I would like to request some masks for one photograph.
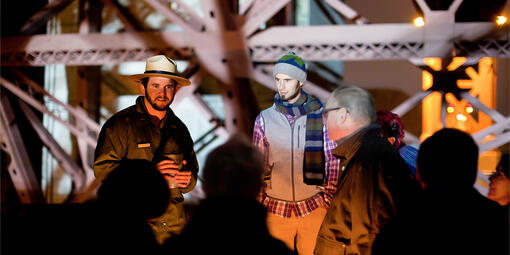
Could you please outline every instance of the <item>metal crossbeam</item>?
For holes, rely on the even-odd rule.
[[[247,40],[252,62],[273,62],[288,51],[293,51],[308,61],[345,60],[372,60],[377,59],[386,60],[431,57],[438,57],[435,52],[428,50],[427,43],[436,43],[437,38],[427,39],[427,35],[433,35],[436,30],[443,36],[441,40],[453,42],[453,49],[458,55],[472,58],[484,56],[503,58],[510,58],[509,26],[496,27],[492,22],[453,23],[451,34],[443,34],[440,25],[427,28],[418,28],[408,24],[336,25],[303,27],[281,26],[272,27],[253,36]],[[239,43],[231,42],[227,44],[221,44],[218,35],[213,33],[192,33],[165,31],[153,32],[129,32],[114,34],[72,34],[2,37],[1,46],[2,51],[1,64],[15,66],[42,66],[50,64],[89,65],[116,64],[129,61],[142,61],[153,54],[162,53],[176,59],[191,59],[193,48],[205,58],[215,55],[210,50],[221,48],[228,52],[239,52]],[[223,34],[230,41],[240,36],[236,32],[227,31]],[[485,37],[490,33],[492,37]]]
[[[359,15],[356,11],[343,2],[339,0],[325,0],[325,2],[341,14],[346,18],[351,20],[352,21],[356,22],[356,24],[367,24],[368,20],[364,17]]]
[[[44,203],[45,201],[39,182],[30,163],[30,159],[26,150],[24,142],[17,124],[15,116],[6,93],[1,93],[0,110],[1,117],[0,124],[0,136],[2,148],[10,157],[10,161],[7,167],[9,174],[14,185],[21,203],[25,204],[38,203]]]
[[[433,92],[431,91],[421,91],[409,98],[405,101],[403,102],[392,110],[390,111],[400,116],[403,116],[419,104],[420,104],[422,100],[430,94]]]
[[[192,52],[186,34],[182,32],[175,32],[164,31],[160,32],[130,32],[114,34],[100,34],[96,33],[88,34],[75,34],[41,35],[6,37],[1,37],[1,64],[4,66],[43,66],[53,64],[78,65],[92,65],[115,64],[131,61],[142,61],[151,56],[157,54],[164,54],[175,59],[190,59]]]
[[[83,171],[76,163],[62,148],[42,124],[40,120],[28,106],[22,101],[18,99],[18,102],[21,108],[31,125],[34,129],[43,143],[57,160],[64,171],[69,174],[74,184],[73,195],[81,191],[86,185],[86,179],[85,174]]]
[[[291,1],[289,0],[258,0],[253,4],[249,10],[244,16],[244,22],[241,29],[244,35],[247,37],[254,33],[260,26],[273,16],[281,9]]]
[[[497,123],[478,132],[474,134],[473,135],[473,139],[476,141],[482,141],[486,136],[493,135],[498,135],[502,134],[505,130],[510,130],[510,117],[509,117],[505,120]]]
[[[21,31],[22,34],[30,34],[36,31],[40,27],[47,24],[46,23],[48,20],[63,10],[70,4],[75,0],[56,0],[46,5],[43,9],[42,9],[30,17],[28,21],[22,26]]]
[[[122,22],[127,29],[127,30],[138,31],[139,31],[143,30],[143,26],[136,19],[132,13],[131,13],[123,6],[116,0],[102,0],[103,3],[111,9]]]
[[[37,110],[50,116],[68,128],[71,133],[77,138],[80,153],[82,160],[82,167],[86,176],[78,175],[75,179],[78,183],[79,191],[86,191],[88,195],[93,193],[93,189],[98,186],[94,182],[93,168],[87,163],[91,161],[89,151],[95,149],[100,128],[98,123],[88,117],[87,113],[82,108],[75,108],[58,100],[46,91],[39,85],[13,68],[13,72],[19,76],[28,86],[27,90],[23,90],[18,86],[0,77],[0,85],[11,92],[25,102],[32,106]],[[45,100],[43,104],[34,97],[41,94]],[[77,170],[70,165],[69,171],[76,174]],[[69,116],[69,118],[61,117],[65,111]],[[82,201],[89,197],[82,196]],[[58,153],[57,149],[51,151]],[[53,154],[59,158],[63,158],[58,155]],[[84,185],[79,183],[83,181]],[[69,120],[75,120],[74,122]]]
[[[510,131],[508,131],[499,135],[498,135],[491,140],[485,143],[479,144],[479,151],[480,153],[486,151],[494,149],[500,146],[510,142]]]
[[[437,44],[443,42],[446,46],[452,42],[454,48],[448,51],[455,50],[458,56],[461,54],[467,57],[485,56],[496,57],[510,57],[510,48],[508,27],[496,27],[492,22],[451,23],[452,30],[447,33],[444,32],[441,24],[424,28],[418,28],[410,24],[381,24],[359,25],[335,25],[302,27],[280,26],[272,27],[251,37],[248,41],[248,45],[252,53],[252,60],[256,62],[271,62],[288,51],[293,51],[308,61],[343,60],[405,59],[431,57],[443,57],[444,50],[437,52],[426,45],[438,46]],[[486,35],[494,34],[492,38]]]
[[[186,33],[199,32],[202,30],[203,26],[202,24],[194,22],[195,23],[188,22],[185,20],[175,12],[169,7],[168,3],[163,3],[162,1],[158,0],[145,0],[146,3],[151,6],[158,12],[162,14],[166,19],[180,26]]]

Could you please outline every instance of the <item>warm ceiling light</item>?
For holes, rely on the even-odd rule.
[[[471,105],[467,105],[466,108],[466,112],[470,114],[471,113],[474,111],[473,107]]]
[[[419,17],[415,19],[414,18],[413,22],[416,27],[421,27],[425,25],[425,23],[423,17]]]
[[[507,21],[507,17],[500,15],[502,16],[497,16],[496,21],[497,25],[504,25]]]

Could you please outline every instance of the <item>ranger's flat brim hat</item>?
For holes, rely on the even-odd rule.
[[[177,66],[175,61],[163,55],[158,55],[151,57],[146,60],[146,66],[144,74],[139,74],[128,76],[137,83],[141,83],[142,78],[151,77],[162,77],[169,78],[176,81],[177,87],[181,87],[190,85],[192,83],[187,79],[177,74],[176,72]]]

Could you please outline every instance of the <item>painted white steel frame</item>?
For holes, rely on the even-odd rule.
[[[116,64],[129,61],[142,61],[153,54],[165,54],[175,59],[196,59],[204,69],[225,83],[230,84],[234,76],[254,79],[274,90],[270,65],[259,65],[251,72],[253,62],[273,62],[290,49],[308,61],[395,59],[414,59],[428,57],[449,57],[452,51],[458,56],[465,56],[472,60],[484,56],[510,58],[509,25],[499,26],[485,22],[455,23],[453,17],[462,0],[455,0],[447,11],[431,11],[423,0],[416,0],[424,12],[427,25],[421,28],[406,24],[367,24],[367,19],[360,16],[357,12],[338,0],[325,0],[329,5],[345,17],[355,21],[359,25],[340,25],[304,27],[273,27],[258,32],[260,26],[291,1],[289,0],[270,0],[246,1],[239,9],[239,15],[232,21],[237,23],[238,30],[226,30],[228,25],[218,19],[221,14],[220,1],[201,1],[201,7],[205,17],[201,17],[181,1],[175,1],[183,13],[179,13],[161,0],[144,0],[167,19],[181,27],[183,32],[158,31],[150,32],[127,32],[115,34],[72,34],[1,37],[1,66],[42,66],[50,64],[83,65]],[[32,82],[27,82],[32,88],[62,107],[76,119],[76,123],[64,120],[34,98],[30,91],[25,91],[0,77],[1,85],[38,110],[51,116],[66,126],[77,137],[82,158],[87,159],[87,149],[95,146],[95,139],[99,131],[99,125],[88,118],[84,111],[60,102]],[[481,151],[494,148],[509,141],[508,119],[484,105],[475,98],[463,95],[465,99],[495,120],[496,124],[474,135],[478,141],[492,134],[497,138],[480,145]],[[21,165],[26,160],[18,150],[24,149],[17,139],[16,130],[2,99],[2,131],[3,149],[15,157],[10,168],[29,174],[34,172]],[[197,81],[194,86],[182,91],[176,99],[176,104],[185,96],[189,96],[212,122],[218,118],[195,92]],[[420,92],[393,110],[402,116],[427,96],[430,92]],[[325,101],[330,93],[315,84],[307,83],[308,91]],[[92,170],[83,159],[86,176],[86,182],[90,190],[93,178]],[[15,185],[23,185],[20,190],[35,190],[29,187],[34,180],[25,181],[16,176]],[[236,67],[229,63],[236,55],[244,60]],[[228,136],[227,129],[220,127],[214,131],[224,137]],[[248,63],[244,57],[249,49]],[[53,146],[49,139],[45,144]],[[418,139],[408,133],[409,138]],[[39,195],[33,193],[34,200]],[[191,79],[200,80],[196,76]]]
[[[63,169],[70,174],[72,180],[75,185],[75,192],[79,193],[91,189],[90,187],[96,185],[92,167],[87,163],[93,161],[89,157],[88,151],[95,148],[100,128],[98,123],[88,117],[85,111],[80,108],[71,106],[60,101],[44,90],[42,87],[19,72],[14,70],[14,71],[24,82],[28,87],[27,91],[1,77],[0,78],[0,85],[15,95],[24,102],[30,105],[35,109],[50,116],[63,125],[77,138],[82,163],[81,167],[69,162],[69,158],[62,148],[57,144],[49,133],[44,131],[35,123],[38,121],[34,115],[30,113],[28,108],[22,108],[27,116],[27,117],[43,142],[59,162]],[[21,162],[27,162],[20,156],[15,153],[10,156],[16,158]],[[64,119],[60,116],[63,111],[68,112],[69,120]],[[43,95],[44,99],[44,104],[34,97],[37,95]]]
[[[1,64],[7,66],[23,65],[42,66],[50,64],[89,65],[116,64],[129,61],[141,61],[156,53],[163,53],[176,59],[188,59],[192,57],[192,50],[196,51],[198,59],[209,56],[216,56],[213,49],[228,52],[238,51],[240,47],[248,47],[252,62],[273,62],[286,52],[292,50],[308,61],[347,60],[371,60],[376,59],[387,60],[446,56],[444,50],[439,51],[426,47],[431,43],[439,46],[437,38],[426,36],[431,34],[442,33],[443,28],[439,25],[425,28],[417,28],[410,24],[371,24],[367,25],[338,25],[303,27],[279,26],[269,28],[247,39],[246,46],[233,42],[225,44],[217,33],[191,33],[167,31],[143,32],[128,32],[113,34],[76,34],[42,35],[11,37],[3,37],[1,47],[2,51]],[[447,52],[455,51],[457,56],[476,57],[486,56],[504,58],[510,57],[509,26],[495,27],[494,23],[484,22],[474,23],[454,23],[451,33],[443,35],[442,42],[453,42],[453,48],[448,48]],[[225,36],[230,40],[236,39],[236,32],[225,31]]]
[[[21,134],[16,121],[16,118],[6,94],[2,92],[1,96],[0,107],[1,121],[0,136],[2,148],[9,156],[9,162],[7,168],[13,184],[17,192],[20,202],[24,204],[39,203],[44,203],[45,201],[40,185],[30,163],[27,164],[30,160]],[[1,160],[7,160],[5,157]]]

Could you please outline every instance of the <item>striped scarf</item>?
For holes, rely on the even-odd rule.
[[[295,117],[306,115],[306,128],[305,149],[303,167],[303,173],[304,183],[308,185],[323,185],[325,177],[323,146],[323,127],[322,112],[314,113],[324,105],[317,99],[303,91],[295,103],[289,103],[281,100],[279,95],[277,92],[274,101],[275,105],[280,112],[288,114]]]

